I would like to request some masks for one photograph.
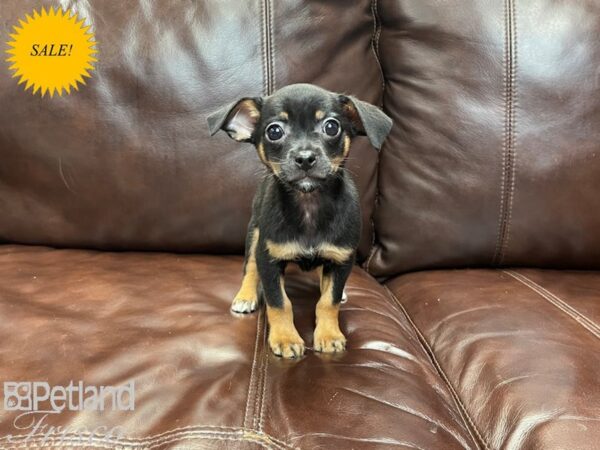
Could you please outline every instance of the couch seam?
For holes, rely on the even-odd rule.
[[[264,448],[271,449],[280,447],[272,447],[269,443],[257,438],[247,437],[238,437],[235,435],[229,435],[203,435],[169,439],[158,443],[149,445],[137,444],[122,444],[114,441],[96,442],[95,443],[85,442],[85,448],[131,449],[133,448],[142,449],[152,449],[179,441],[195,439],[214,440],[242,442],[250,442],[255,443]],[[42,440],[30,441],[14,446],[8,447],[8,449],[50,448],[63,449],[72,449],[76,445],[82,444],[83,442],[76,440],[73,442],[65,442],[64,439],[56,443],[49,443],[48,440],[40,439]]]
[[[581,326],[594,335],[595,337],[600,339],[600,327],[593,321],[553,293],[521,273],[511,270],[502,271],[535,292],[555,307],[576,321]]]
[[[272,0],[267,0],[268,12],[269,45],[270,67],[269,71],[271,84],[269,94],[273,92],[276,88],[275,76],[275,72],[274,53],[275,53],[274,46],[274,34],[273,5]]]
[[[262,385],[262,389],[260,409],[258,412],[258,431],[263,433],[264,418],[265,402],[267,387],[267,380],[269,361],[270,356],[267,349],[268,346],[265,340],[266,334],[263,337],[263,355],[264,362],[263,366],[264,368],[263,372]]]
[[[273,21],[271,0],[260,0],[260,12],[262,17],[261,24],[261,39],[263,64],[263,91],[266,96],[271,95],[274,89],[274,74],[273,68],[274,64],[273,49]]]
[[[259,0],[261,20],[260,22],[261,42],[262,69],[263,75],[263,95],[268,95],[268,79],[267,81],[268,74],[267,63],[266,46],[266,42],[265,15],[264,9],[266,0]]]
[[[261,338],[261,342],[262,346],[259,352],[260,358],[259,374],[256,386],[256,394],[253,413],[252,429],[259,430],[260,416],[263,406],[263,393],[264,395],[263,385],[266,376],[265,371],[265,342],[267,319],[265,319],[262,327],[264,331]]]
[[[383,109],[385,89],[385,77],[379,54],[379,41],[381,33],[381,21],[378,12],[378,0],[371,0],[371,11],[373,18],[373,34],[371,40],[371,48],[374,54],[378,67],[381,79],[381,106]],[[371,248],[364,266],[365,270],[370,274],[370,265],[373,258],[379,247],[377,240],[375,222],[375,213],[378,208],[380,199],[379,179],[380,175],[380,153],[383,149],[383,146],[377,153],[376,175],[375,186],[375,195],[373,209],[370,220],[371,226]]]
[[[497,239],[492,264],[498,266],[504,263],[510,237],[510,232],[515,186],[516,162],[516,115],[517,93],[517,37],[515,0],[504,0],[504,19],[505,33],[504,58],[503,66],[504,70],[503,80],[504,84],[504,124],[502,148],[502,171],[500,189],[500,203],[498,223]]]
[[[259,314],[257,315],[256,330],[256,335],[253,356],[247,397],[243,423],[243,427],[247,427],[247,425],[251,393],[253,392],[254,385],[255,371],[256,366],[258,357],[258,351],[259,337],[261,333],[262,311],[259,311]]]
[[[383,285],[398,306],[417,335],[423,349],[429,357],[438,374],[442,379],[448,388],[466,429],[477,446],[486,450],[490,450],[490,448],[470,416],[465,405],[450,381],[425,337],[411,317],[405,307],[387,285]]]
[[[158,435],[140,439],[130,438],[113,439],[97,438],[89,434],[75,433],[62,434],[55,436],[47,436],[44,432],[32,436],[28,435],[12,436],[19,438],[34,438],[15,443],[9,448],[28,448],[32,442],[35,448],[39,447],[38,443],[46,443],[52,447],[65,444],[69,446],[76,444],[87,443],[91,440],[97,441],[85,446],[104,447],[112,448],[116,445],[122,448],[138,448],[147,445],[141,448],[151,448],[184,439],[222,439],[240,441],[249,441],[258,443],[267,448],[286,449],[294,449],[296,448],[265,433],[245,428],[233,427],[222,427],[225,431],[217,431],[211,428],[219,429],[220,427],[202,426],[195,429],[188,427],[171,430]],[[6,436],[0,440],[7,440]]]

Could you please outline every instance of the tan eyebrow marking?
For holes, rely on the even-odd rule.
[[[316,119],[319,120],[323,119],[325,117],[325,113],[321,110],[317,110],[315,114]]]
[[[289,114],[285,111],[284,111],[279,114],[279,118],[285,120],[289,119]]]

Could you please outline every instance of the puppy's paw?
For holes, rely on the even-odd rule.
[[[257,299],[245,299],[236,297],[233,301],[231,306],[231,310],[236,313],[248,314],[254,312],[258,307],[258,303],[259,303]]]
[[[278,356],[289,359],[300,358],[304,353],[305,347],[304,342],[300,336],[296,334],[286,334],[270,333],[269,338],[269,345],[273,353]]]
[[[344,289],[342,293],[342,296],[341,303],[346,303],[348,300],[348,296],[345,289]]]
[[[346,337],[338,330],[329,330],[317,327],[314,334],[314,352],[331,353],[344,352],[346,345]]]

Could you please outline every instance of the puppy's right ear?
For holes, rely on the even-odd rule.
[[[211,137],[221,129],[227,132],[230,137],[237,141],[244,142],[253,142],[252,136],[260,118],[260,111],[262,104],[262,98],[251,98],[247,97],[239,100],[223,107],[208,116],[207,120]]]

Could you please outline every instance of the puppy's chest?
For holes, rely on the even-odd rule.
[[[305,260],[310,261],[325,260],[334,262],[340,264],[349,260],[355,250],[349,247],[339,246],[327,242],[313,243],[304,242],[300,240],[291,240],[284,242],[278,242],[271,240],[267,240],[266,243],[267,250],[273,259],[285,261],[294,261]]]
[[[301,221],[305,228],[309,231],[315,231],[319,220],[319,215],[320,211],[321,203],[317,197],[308,195],[303,195],[298,201],[298,212]]]

